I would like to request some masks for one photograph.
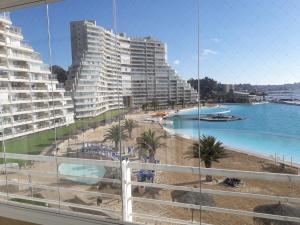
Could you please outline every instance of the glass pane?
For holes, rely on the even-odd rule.
[[[118,1],[118,11],[117,15],[118,29],[122,36],[121,43],[121,48],[129,47],[129,64],[126,63],[127,55],[125,51],[121,55],[121,69],[130,71],[132,95],[132,110],[125,115],[126,128],[131,122],[136,125],[132,133],[132,138],[123,141],[123,146],[127,147],[134,146],[135,155],[129,157],[129,161],[138,166],[132,170],[133,221],[138,223],[167,224],[187,223],[192,221],[196,224],[200,222],[200,211],[201,195],[199,191],[200,181],[199,172],[199,159],[192,156],[194,137],[196,141],[199,134],[197,112],[197,92],[186,81],[191,77],[185,74],[195,74],[197,70],[197,1]],[[214,198],[209,195],[207,204],[214,207]],[[186,171],[181,167],[186,167],[196,170],[194,174],[190,171]],[[145,162],[150,166],[154,166],[154,170],[145,168]],[[184,114],[190,115],[188,119],[184,120]]]
[[[121,84],[118,64],[119,60],[119,46],[114,33],[103,29],[97,26],[97,21],[104,21],[104,26],[112,28],[112,1],[89,1],[89,5],[80,0],[74,8],[74,1],[64,1],[49,6],[51,29],[53,62],[52,71],[59,83],[59,88],[64,89],[67,97],[65,101],[64,114],[69,114],[68,125],[57,128],[56,137],[58,141],[57,150],[57,156],[65,158],[58,161],[58,168],[61,206],[75,212],[81,212],[120,220],[122,216],[120,156],[119,135],[119,117],[123,112],[121,93]],[[63,12],[65,14],[64,18],[60,17]],[[105,50],[108,55],[102,55]]]

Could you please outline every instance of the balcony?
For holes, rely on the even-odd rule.
[[[15,116],[15,114],[20,114],[28,112],[31,112],[31,108],[29,107],[25,108],[27,107],[14,107],[12,108],[12,112]]]
[[[22,59],[26,59],[31,60],[40,61],[42,60],[40,54],[36,53],[28,54],[24,54],[13,52],[10,57],[15,58]]]
[[[12,96],[11,100],[14,102],[30,102],[31,100],[32,99],[28,96],[29,97],[24,97]]]
[[[10,21],[10,18],[9,13],[5,12],[4,13],[0,13],[0,18],[6,20]]]
[[[30,90],[30,88],[25,86],[23,87],[12,87],[11,90],[13,92],[29,92]]]
[[[49,97],[47,96],[32,96],[32,100],[39,100],[40,101],[45,100],[49,100]]]
[[[77,210],[81,211],[85,210],[85,214],[94,213],[105,215],[104,217],[116,220],[123,219],[128,222],[132,222],[143,221],[151,224],[156,222],[178,224],[199,224],[199,217],[196,216],[190,219],[182,219],[179,212],[189,213],[185,210],[193,210],[195,215],[201,210],[203,214],[210,213],[224,215],[241,216],[249,218],[253,217],[258,218],[289,222],[299,222],[300,218],[255,212],[244,209],[233,209],[220,206],[214,206],[200,205],[196,203],[188,203],[177,201],[171,198],[160,199],[143,196],[138,196],[132,192],[134,188],[141,187],[151,190],[160,190],[161,192],[182,193],[206,194],[216,197],[245,199],[251,201],[255,199],[262,201],[267,201],[299,203],[299,199],[291,197],[268,194],[263,194],[225,190],[219,190],[207,188],[200,189],[189,186],[167,184],[156,181],[154,182],[139,182],[135,180],[136,175],[136,171],[142,170],[165,174],[174,173],[188,176],[211,175],[217,177],[234,177],[249,180],[254,180],[264,182],[290,183],[299,184],[300,180],[300,176],[296,175],[279,174],[262,172],[256,172],[207,168],[160,164],[140,163],[135,162],[123,161],[122,166],[123,179],[113,178],[100,178],[85,176],[76,176],[76,179],[100,181],[103,184],[112,184],[113,189],[118,189],[122,187],[122,195],[118,194],[110,194],[95,190],[97,189],[89,190],[92,185],[85,184],[81,184],[81,188],[71,187],[65,187],[61,185],[38,184],[27,179],[17,181],[13,179],[1,180],[2,187],[8,184],[12,187],[19,187],[19,192],[14,193],[6,192],[3,188],[1,194],[5,200],[12,201],[16,198],[28,201],[42,203],[52,207],[35,206],[35,211],[46,209],[49,213],[57,208],[69,210],[62,210],[55,216],[59,217],[62,215],[67,216],[70,209],[74,216]],[[74,158],[43,156],[6,153],[1,153],[1,158],[36,161],[46,165],[47,163],[59,165],[69,163],[73,165],[104,166],[110,168],[120,169],[120,162],[107,160],[91,160]],[[6,172],[21,177],[43,178],[65,180],[67,179],[74,180],[74,176],[61,174],[54,171],[41,172],[35,169],[23,169],[8,167],[1,167],[2,172]],[[90,205],[86,205],[81,202],[73,203],[66,201],[65,196],[70,196],[87,195],[94,204]],[[46,197],[52,193],[59,196],[55,199],[50,198],[39,198],[25,194],[31,191],[47,193]],[[116,202],[122,200],[123,206],[119,203],[111,210],[109,202]],[[104,200],[100,206],[95,205],[100,196]],[[29,208],[32,206],[24,204],[23,207]],[[151,210],[146,210],[148,204]],[[201,224],[207,224],[204,220]],[[86,186],[86,190],[82,189]]]
[[[49,115],[47,114],[43,114],[45,115],[38,115],[34,117],[34,121],[36,122],[37,121],[48,120],[49,119]]]
[[[0,62],[0,67],[4,67],[7,68],[7,63],[3,62]]]
[[[8,31],[13,34],[15,34],[19,36],[23,35],[22,34],[22,32],[21,28],[17,27],[11,26]]]
[[[11,75],[13,76],[10,76],[10,80],[24,80],[28,81],[29,79],[29,77],[27,76],[16,75],[18,76],[14,75]]]
[[[27,42],[21,41],[20,43],[20,47],[27,48],[25,49],[33,50],[31,45]]]
[[[12,64],[11,67],[16,70],[25,71],[27,71],[29,69],[27,65],[16,64]]]
[[[22,118],[20,119],[14,119],[14,123],[15,127],[16,125],[20,125],[30,123],[32,123],[32,118]]]

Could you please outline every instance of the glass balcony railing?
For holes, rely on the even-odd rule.
[[[82,154],[87,151],[105,155],[115,160],[89,160],[74,158],[59,157],[57,162],[60,166],[59,173],[52,171],[43,174],[32,169],[41,164],[45,166],[53,162],[54,157],[20,155],[7,153],[1,157],[23,160],[25,166],[22,170],[12,167],[6,167],[7,172],[16,176],[25,177],[23,181],[7,180],[11,187],[17,187],[18,192],[12,193],[3,193],[12,201],[16,198],[26,200],[45,207],[63,207],[81,210],[85,209],[86,213],[99,213],[104,214],[106,218],[121,219],[121,199],[125,204],[123,210],[123,219],[129,222],[148,220],[156,222],[162,222],[180,224],[187,223],[196,224],[200,223],[197,215],[200,211],[201,196],[205,196],[206,204],[201,206],[204,215],[213,213],[218,220],[217,212],[226,215],[223,221],[230,215],[235,217],[242,216],[259,219],[266,219],[276,221],[294,222],[300,220],[296,217],[287,217],[250,211],[246,209],[224,208],[224,204],[218,205],[212,197],[223,198],[245,199],[245,201],[252,201],[256,199],[260,201],[283,202],[281,201],[298,202],[294,197],[285,197],[276,195],[244,192],[208,188],[201,190],[192,186],[166,184],[159,179],[160,175],[167,176],[174,173],[184,176],[193,176],[206,175],[218,177],[232,177],[265,183],[271,185],[275,181],[279,183],[300,183],[299,175],[285,175],[273,173],[253,172],[236,170],[214,169],[174,165],[159,164],[132,162],[124,160],[122,164],[123,177],[122,183],[117,175],[110,177],[97,177],[86,174],[81,175],[68,173],[66,168],[83,168],[96,166],[120,170],[119,155],[114,153],[109,147],[102,147],[100,152],[96,151],[96,145],[86,145],[78,152],[70,151],[66,154]],[[159,190],[171,194],[163,200],[141,195],[148,190]],[[122,194],[116,192],[108,193],[103,192],[105,186],[109,185],[111,190],[117,190],[123,182],[125,183]],[[85,201],[90,202],[87,206],[82,200],[69,202],[65,198],[66,193],[71,198],[77,199],[81,196],[86,195]],[[37,192],[50,193],[56,193],[56,200],[47,197],[43,198],[38,197]],[[181,215],[176,208],[193,210],[194,216],[187,219],[189,214]],[[81,189],[67,188],[67,181],[80,185]],[[63,183],[57,186],[51,185],[51,180],[58,178]],[[48,184],[39,184],[38,179],[49,179]],[[146,209],[148,204],[151,209],[151,213]],[[90,190],[88,191],[82,190],[83,186]],[[5,185],[6,181],[2,179],[1,184]],[[149,174],[155,174],[155,176],[143,176]],[[24,194],[32,192],[33,196]],[[91,188],[97,183],[97,188]],[[135,154],[131,152],[131,156],[131,157]],[[26,176],[31,178],[26,180]]]
[[[300,225],[300,152],[300,110],[299,43],[300,3],[285,0],[237,1],[177,1],[165,0],[158,5],[151,0],[137,1],[124,0],[120,1],[76,0],[64,0],[19,10],[12,9],[10,21],[8,13],[0,15],[0,207],[7,207],[3,216],[42,225],[51,222],[58,224],[93,224],[206,225]],[[14,3],[4,0],[0,6]],[[43,1],[29,2],[35,5]],[[71,218],[74,222],[67,222]]]
[[[6,20],[10,20],[10,16],[8,12],[2,12],[4,13],[0,13],[0,18],[2,18]]]

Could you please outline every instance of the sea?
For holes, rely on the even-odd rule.
[[[171,121],[165,125],[167,128],[180,135],[191,138],[196,138],[203,135],[210,135],[214,136],[226,146],[261,155],[277,157],[286,161],[290,161],[300,163],[300,106],[274,103],[265,103],[261,104],[224,104],[208,108],[201,108],[200,112],[200,116],[208,114],[220,114],[239,116],[242,120],[226,122],[209,122],[192,119],[198,116],[198,108],[179,111],[175,116],[171,116],[168,120]]]

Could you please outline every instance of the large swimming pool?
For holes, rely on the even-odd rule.
[[[171,117],[173,123],[167,127],[173,129],[176,133],[195,138],[198,136],[198,127],[200,124],[200,135],[213,135],[223,142],[225,145],[243,150],[261,154],[271,155],[275,156],[275,153],[286,160],[290,161],[292,156],[293,160],[300,163],[300,106],[267,103],[255,105],[245,104],[228,104],[217,107],[201,109],[200,114],[209,114],[222,113],[239,116],[245,119],[242,120],[229,122],[208,122],[188,119],[191,117],[197,116],[198,110],[194,109],[178,112],[179,116]]]
[[[74,181],[87,184],[94,184],[98,182],[98,178],[102,178],[105,175],[106,171],[105,167],[101,166],[88,165],[74,164],[67,163],[63,163],[59,165],[59,173],[62,175],[69,176],[68,179]]]

